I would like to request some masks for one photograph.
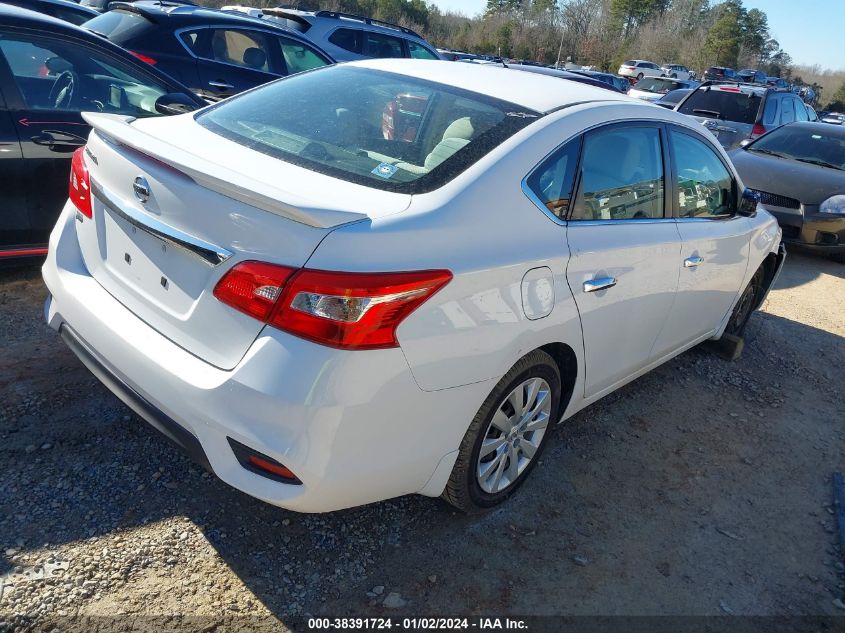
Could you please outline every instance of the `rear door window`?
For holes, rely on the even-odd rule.
[[[363,54],[363,31],[356,29],[341,28],[334,31],[328,39],[329,42],[344,50],[358,54]]]
[[[567,143],[557,150],[532,172],[526,183],[541,205],[550,213],[561,220],[565,220],[569,211],[581,145],[581,137]]]
[[[619,126],[590,133],[585,137],[581,167],[581,178],[579,190],[571,217],[572,220],[622,220],[660,218],[664,216],[664,176],[660,130],[655,127]]]
[[[213,60],[265,72],[271,72],[271,37],[264,32],[238,29],[214,29],[211,36],[210,45],[210,55]]]
[[[400,58],[405,57],[403,46],[403,39],[387,35],[380,33],[367,31],[365,34],[365,54],[374,58]]]
[[[185,31],[179,34],[179,39],[194,55],[201,56],[201,36],[203,32],[202,30],[194,30],[192,31]]]

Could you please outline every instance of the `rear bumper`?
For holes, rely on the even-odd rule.
[[[199,441],[196,437],[165,414],[107,368],[104,362],[76,333],[69,325],[63,323],[59,330],[62,339],[92,373],[122,401],[175,445],[183,450],[196,463],[211,471],[211,466]],[[45,311],[49,313],[49,307],[53,297],[48,297]]]
[[[783,231],[783,241],[821,253],[840,253],[845,252],[845,216],[830,214],[793,212],[774,210],[767,208],[776,218]]]
[[[275,505],[306,512],[331,511],[416,492],[437,496],[443,490],[463,434],[492,385],[485,383],[427,393],[417,387],[401,349],[345,352],[320,346],[271,328],[265,328],[236,367],[226,371],[208,364],[162,336],[118,302],[89,274],[80,253],[72,209],[66,208],[53,232],[43,274],[51,295],[45,307],[45,318],[89,368],[130,407],[232,487]],[[243,468],[233,452],[228,438],[271,457],[293,471],[302,485],[285,484]]]

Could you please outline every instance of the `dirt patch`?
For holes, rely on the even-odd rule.
[[[44,325],[40,307],[46,293],[36,269],[0,270],[0,473],[0,618],[87,615],[186,615],[209,619],[248,615],[285,620],[302,615],[420,614],[713,615],[834,615],[843,613],[833,602],[843,596],[843,570],[831,508],[830,473],[845,469],[845,405],[841,394],[845,360],[845,266],[817,258],[791,255],[777,288],[754,320],[743,357],[732,364],[695,348],[579,414],[557,429],[543,459],[526,485],[507,505],[477,519],[458,515],[440,500],[410,497],[327,515],[295,515],[244,496],[194,466],[106,391]],[[25,576],[22,571],[50,564],[51,577]]]

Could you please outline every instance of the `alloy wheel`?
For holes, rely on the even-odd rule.
[[[501,492],[513,484],[534,458],[538,451],[548,426],[551,414],[552,399],[549,384],[542,378],[534,377],[526,380],[519,385],[500,403],[487,428],[480,447],[476,472],[478,484],[485,493],[494,494]]]

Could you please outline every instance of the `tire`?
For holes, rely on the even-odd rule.
[[[675,73],[674,72],[671,76],[671,78],[676,79],[677,79],[677,74]]]
[[[540,350],[535,350],[522,358],[497,384],[475,415],[461,443],[458,457],[442,496],[450,504],[467,513],[478,513],[502,503],[516,491],[536,464],[549,437],[552,423],[556,422],[560,404],[561,380],[559,369],[551,356]],[[522,412],[516,410],[515,401],[522,405]],[[512,420],[519,416],[519,421],[514,424]],[[484,443],[486,454],[481,454]]]
[[[759,302],[764,290],[763,286],[764,276],[764,268],[762,265],[755,273],[748,285],[744,290],[733,311],[726,327],[725,333],[737,337],[741,336],[755,308]]]

